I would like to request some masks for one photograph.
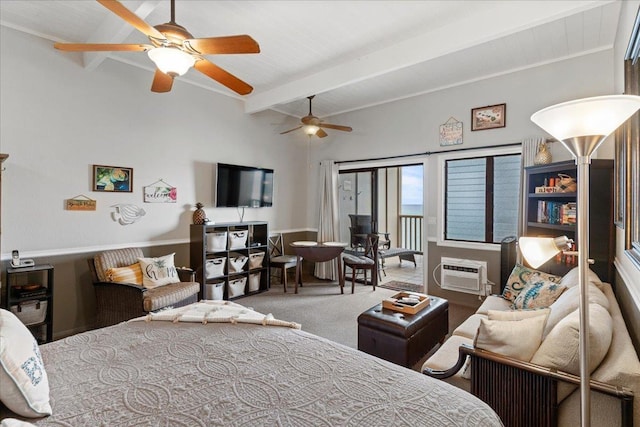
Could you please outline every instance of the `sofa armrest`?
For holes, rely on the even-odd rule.
[[[429,368],[425,368],[422,373],[428,376],[438,379],[445,379],[450,377],[456,374],[463,367],[467,357],[467,353],[463,353],[463,348],[468,347],[469,346],[464,345],[459,347],[459,351],[458,358],[454,366],[446,370],[438,370]]]
[[[471,356],[471,392],[492,407],[508,425],[519,419],[535,420],[532,425],[547,426],[557,426],[557,387],[559,382],[580,385],[580,377],[572,374],[548,368],[488,351],[465,345],[459,347],[460,354],[458,363],[467,356]],[[633,392],[627,388],[592,380],[589,387],[595,391],[609,395],[620,400],[622,426],[629,427],[633,426]],[[511,399],[504,399],[505,394]]]
[[[126,288],[136,289],[143,293],[147,291],[148,290],[144,286],[130,283],[116,282],[96,282],[95,281],[94,286],[99,287],[128,287]]]
[[[195,272],[193,269],[186,267],[177,267],[176,269],[181,282],[195,282],[196,280],[195,276]]]

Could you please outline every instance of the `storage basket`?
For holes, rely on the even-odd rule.
[[[260,288],[260,284],[261,272],[256,272],[258,273],[253,273],[249,275],[249,280],[248,291],[250,292],[254,292],[259,290]]]
[[[33,300],[22,302],[16,305],[11,305],[11,310],[20,320],[20,321],[26,325],[30,325],[40,323],[45,320],[47,311],[47,301]]]
[[[219,282],[205,284],[204,293],[204,300],[224,300],[224,289],[225,281],[217,281]]]
[[[230,273],[235,272],[239,272],[243,271],[243,269],[249,258],[246,256],[241,254],[237,254],[234,256],[230,256],[229,259],[229,271]]]
[[[229,245],[229,249],[236,249],[245,248],[247,240],[248,234],[248,230],[238,230],[234,231],[229,231],[228,239]]]
[[[237,279],[229,280],[228,289],[228,293],[230,298],[244,295],[245,291],[245,287],[247,278],[243,277]]]
[[[206,234],[206,243],[207,251],[212,252],[218,251],[222,251],[226,250],[227,240],[227,231],[223,232],[215,232]]]
[[[262,267],[262,265],[265,254],[264,252],[254,252],[249,255],[249,268],[252,269],[258,268]]]
[[[564,174],[558,174],[558,178],[556,181],[556,185],[560,190],[560,192],[566,193],[573,192],[577,192],[577,184],[575,179],[568,175]]]
[[[226,261],[226,257],[220,257],[206,260],[205,267],[205,274],[207,279],[222,276],[224,275],[224,269]]]

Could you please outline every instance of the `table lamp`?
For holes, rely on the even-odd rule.
[[[640,108],[640,96],[628,95],[612,95],[586,98],[556,104],[538,111],[531,116],[532,121],[561,142],[566,149],[574,156],[577,167],[577,241],[580,299],[579,305],[580,321],[580,381],[581,425],[585,427],[590,425],[590,393],[589,346],[588,268],[589,226],[589,166],[592,155],[601,143]],[[547,249],[550,249],[550,242],[546,241]],[[528,262],[527,256],[523,250],[523,256]]]

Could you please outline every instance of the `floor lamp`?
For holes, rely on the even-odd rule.
[[[580,350],[580,378],[581,426],[590,426],[590,386],[589,357],[588,259],[589,235],[589,166],[592,155],[601,143],[640,108],[640,96],[624,95],[613,95],[580,99],[558,104],[542,109],[531,116],[532,121],[561,142],[571,153],[575,159],[577,167],[577,240],[580,298],[579,304]],[[552,253],[547,259],[562,249],[564,239],[540,239],[540,244],[547,244],[547,249],[555,247],[555,253],[552,249],[545,252]],[[530,246],[531,241],[525,243]],[[527,258],[523,250],[523,257]]]

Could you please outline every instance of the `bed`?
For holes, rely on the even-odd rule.
[[[52,415],[40,418],[25,418],[17,416],[2,405],[0,417],[5,425],[12,425],[13,419],[22,419],[39,426],[127,426],[132,425],[203,426],[501,426],[500,420],[488,406],[470,394],[443,382],[300,330],[296,324],[277,320],[233,303],[203,301],[193,305],[163,312],[116,325],[83,333],[39,346],[48,379]]]

